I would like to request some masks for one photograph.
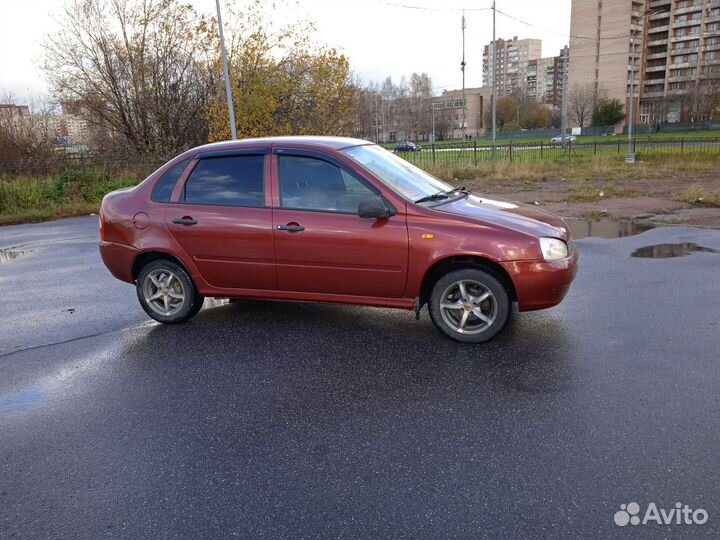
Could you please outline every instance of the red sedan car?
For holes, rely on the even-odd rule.
[[[165,324],[188,321],[200,310],[204,297],[253,298],[357,304],[419,311],[427,303],[432,321],[443,334],[462,342],[484,342],[503,330],[515,301],[521,312],[551,307],[563,300],[577,271],[578,254],[564,220],[537,208],[473,194],[465,188],[448,185],[375,144],[355,139],[328,137],[279,137],[217,143],[194,148],[171,160],[136,187],[106,194],[100,213],[100,253],[105,264],[116,278],[136,285],[138,299],[149,316]]]

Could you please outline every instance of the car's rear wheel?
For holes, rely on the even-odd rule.
[[[167,324],[173,324],[185,322],[194,316],[202,308],[203,298],[198,292],[190,276],[182,266],[172,261],[163,259],[152,261],[143,267],[138,276],[136,287],[138,298],[142,307],[149,316],[158,321]]]
[[[434,324],[442,333],[455,340],[468,343],[478,343],[488,341],[497,335],[505,326],[508,320],[511,308],[511,299],[508,292],[498,278],[486,271],[476,268],[465,268],[450,272],[438,280],[433,287],[429,303],[429,313]]]

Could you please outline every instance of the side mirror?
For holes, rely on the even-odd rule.
[[[370,218],[379,219],[391,217],[397,213],[397,211],[386,203],[380,196],[374,196],[365,200],[364,200],[359,203],[357,212],[359,217],[364,218]]]

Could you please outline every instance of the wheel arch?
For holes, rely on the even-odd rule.
[[[498,279],[508,292],[511,301],[517,301],[517,295],[514,284],[510,276],[504,268],[498,263],[485,257],[472,255],[457,255],[444,258],[435,262],[426,272],[423,278],[420,291],[420,306],[426,304],[430,298],[433,286],[444,275],[451,271],[466,268],[475,268],[483,270],[489,273]]]
[[[192,281],[192,275],[187,266],[181,259],[176,256],[164,251],[154,250],[149,251],[145,251],[137,255],[131,267],[131,276],[134,282],[136,281],[139,274],[143,267],[156,260],[167,260],[180,265],[186,272]]]

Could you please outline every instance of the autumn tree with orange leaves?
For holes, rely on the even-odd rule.
[[[300,23],[284,28],[276,28],[272,21],[272,13],[263,9],[261,1],[257,0],[250,8],[241,13],[234,12],[230,7],[225,8],[229,14],[225,32],[229,37],[228,50],[235,116],[239,138],[276,135],[337,135],[350,133],[354,122],[358,91],[352,75],[348,58],[333,48],[313,44],[308,37],[314,29],[310,23]],[[224,87],[219,83],[211,99],[208,115],[210,140],[220,140],[229,138],[230,133]],[[221,66],[218,46],[217,69]]]

